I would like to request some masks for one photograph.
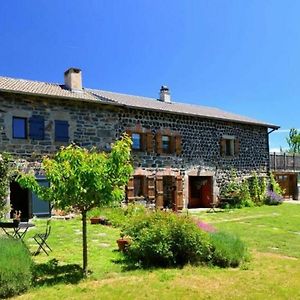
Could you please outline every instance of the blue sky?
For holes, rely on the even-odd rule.
[[[63,71],[72,66],[81,68],[83,72],[83,84],[87,87],[152,97],[158,97],[159,86],[167,84],[175,101],[211,106],[251,117],[281,126],[281,130],[271,134],[271,148],[286,147],[285,138],[290,127],[299,128],[300,70],[300,30],[299,21],[300,1],[238,0],[184,0],[84,0],[17,0],[2,2],[0,10],[0,75],[27,79],[63,83]]]

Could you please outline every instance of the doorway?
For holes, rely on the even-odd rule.
[[[189,199],[188,208],[207,208],[211,207],[211,203],[213,202],[212,176],[189,176]]]
[[[31,219],[31,210],[29,198],[29,191],[28,189],[24,189],[16,182],[14,181],[10,183],[10,201],[11,207],[12,209],[10,213],[10,217],[13,218],[13,214],[15,210],[20,211],[21,211],[21,221],[27,221],[30,217]]]
[[[175,205],[176,197],[176,181],[174,176],[163,176],[163,207],[165,208],[174,209]]]

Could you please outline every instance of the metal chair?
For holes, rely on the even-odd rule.
[[[51,230],[51,222],[50,218],[47,222],[46,229],[45,233],[39,233],[35,234],[33,238],[39,246],[37,250],[34,254],[35,255],[39,254],[42,249],[47,255],[49,255],[48,252],[51,251],[53,251],[47,243],[47,240],[50,234]],[[48,251],[47,250],[48,248]]]

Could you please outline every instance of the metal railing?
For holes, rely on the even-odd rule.
[[[287,171],[300,172],[300,154],[277,153],[276,153],[274,152],[275,153],[270,153],[270,169],[276,171]]]

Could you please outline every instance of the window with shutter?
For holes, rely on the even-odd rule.
[[[30,138],[37,140],[43,140],[44,138],[44,130],[45,132],[44,125],[44,118],[41,116],[32,116],[29,120],[29,134]]]
[[[56,120],[55,121],[55,141],[68,142],[69,140],[69,125],[68,121]]]
[[[13,117],[12,124],[12,134],[13,138],[18,139],[26,139],[27,137],[27,119],[22,117]]]
[[[237,139],[233,136],[226,136],[220,139],[220,152],[221,156],[231,157],[239,154],[239,140]]]

